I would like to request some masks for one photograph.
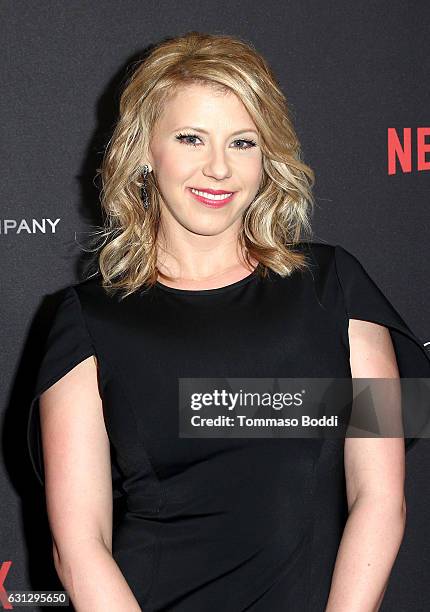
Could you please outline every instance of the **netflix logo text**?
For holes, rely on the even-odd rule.
[[[413,130],[412,128],[403,128],[403,133],[392,127],[388,129],[387,139],[388,167],[388,175],[394,175],[399,171],[405,173],[410,173],[414,170],[423,171],[430,170],[430,158],[425,157],[430,151],[430,142],[426,141],[426,137],[430,136],[430,127],[419,127]]]

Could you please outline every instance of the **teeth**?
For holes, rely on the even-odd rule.
[[[215,200],[223,200],[231,196],[232,194],[233,193],[222,194],[218,194],[216,195],[201,191],[195,190],[196,189],[191,189],[192,192],[208,199]]]

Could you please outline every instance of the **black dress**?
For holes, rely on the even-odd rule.
[[[228,438],[196,439],[178,437],[178,378],[267,377],[350,377],[348,318],[368,320],[386,326],[391,333],[401,377],[430,377],[430,357],[420,342],[354,256],[341,246],[303,242],[298,246],[306,252],[311,269],[283,278],[271,271],[269,277],[261,280],[255,271],[243,279],[222,288],[203,290],[183,290],[160,285],[122,300],[106,295],[97,277],[66,287],[49,335],[28,420],[28,444],[32,462],[41,484],[44,480],[38,405],[39,395],[85,358],[96,354],[100,368],[100,385],[106,426],[111,444],[112,474],[115,505],[122,499],[124,511],[114,525],[113,555],[144,612],[295,612],[324,612],[334,565],[347,514],[342,439]],[[409,438],[407,448],[417,441]]]

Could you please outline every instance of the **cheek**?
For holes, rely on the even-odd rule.
[[[157,161],[157,165],[161,182],[165,183],[168,186],[179,182],[180,183],[188,179],[190,172],[194,171],[195,161],[194,163],[179,149],[176,148],[172,151],[167,151],[158,157]]]
[[[243,179],[246,184],[253,188],[258,187],[261,179],[262,173],[262,162],[261,158],[249,159],[248,163],[243,165],[241,170],[241,174]]]

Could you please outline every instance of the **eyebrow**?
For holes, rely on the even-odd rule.
[[[187,129],[203,133],[209,135],[209,132],[205,130],[202,128],[190,126],[181,126],[172,131],[184,130]],[[253,132],[258,135],[257,131],[251,128],[246,128],[244,129],[235,131],[230,134],[231,136],[239,134],[246,132]]]

